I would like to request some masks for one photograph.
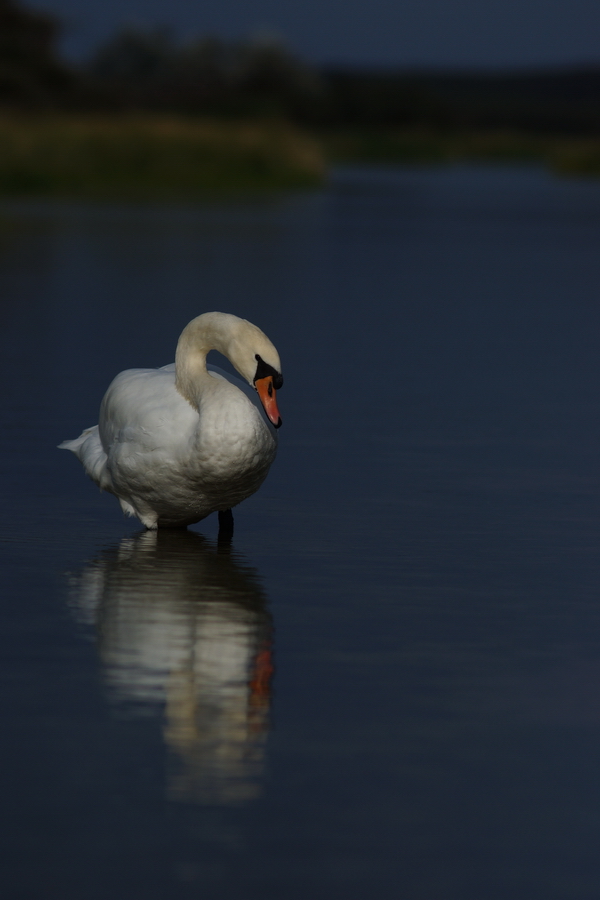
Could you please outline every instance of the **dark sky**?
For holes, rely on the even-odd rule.
[[[55,12],[65,20],[66,29],[62,48],[71,56],[82,56],[122,24],[149,26],[167,24],[182,38],[211,33],[229,39],[263,32],[279,34],[291,48],[309,61],[362,64],[472,67],[476,66],[513,67],[563,64],[600,63],[600,0],[256,0],[252,4],[241,0],[79,0],[29,0],[37,6]]]

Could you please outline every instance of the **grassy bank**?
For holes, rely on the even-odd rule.
[[[334,131],[315,137],[280,121],[212,121],[159,116],[112,117],[82,116],[0,117],[0,197],[49,196],[68,198],[134,200],[196,200],[201,198],[246,195],[315,187],[324,181],[327,163],[382,164],[441,164],[460,161],[515,163],[541,163],[564,175],[600,176],[600,139],[530,135],[506,131],[466,132],[438,132],[422,130],[386,131]]]
[[[326,157],[339,163],[370,164],[438,164],[464,161],[510,163],[530,162],[543,164],[562,175],[600,177],[600,139],[526,134],[511,131],[449,132],[438,132],[422,130],[389,131],[332,132],[323,136]]]
[[[0,118],[0,196],[53,196],[73,198],[151,200],[194,199],[215,195],[259,193],[316,186],[323,180],[325,169],[321,148],[311,137],[288,125],[276,122],[217,122],[151,116],[130,118],[73,116]]]

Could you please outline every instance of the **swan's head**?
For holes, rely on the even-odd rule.
[[[277,429],[282,423],[276,400],[276,391],[282,387],[283,381],[279,356],[273,344],[259,328],[245,320],[238,319],[234,331],[235,336],[226,355],[238,371],[257,391],[266,414],[269,419]]]
[[[282,422],[278,409],[276,401],[276,391],[282,387],[283,382],[283,378],[279,369],[265,362],[258,353],[254,355],[257,362],[256,372],[253,382],[265,411],[269,419],[276,428],[280,427]]]
[[[264,333],[255,325],[234,315],[217,312],[203,314],[190,322],[181,335],[177,348],[176,359],[177,385],[182,394],[193,402],[193,389],[187,385],[193,370],[193,359],[198,366],[205,367],[206,353],[213,349],[226,356],[246,381],[257,391],[266,414],[273,425],[277,428],[282,424],[277,406],[276,392],[283,384],[280,359],[276,349]]]

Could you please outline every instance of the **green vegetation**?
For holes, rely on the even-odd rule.
[[[195,199],[212,195],[235,194],[311,187],[320,183],[324,175],[324,162],[318,143],[294,127],[277,122],[194,121],[182,118],[150,116],[54,116],[0,118],[0,195],[9,196],[33,195],[109,199]]]
[[[117,116],[52,115],[0,117],[0,197],[42,196],[90,199],[191,201],[204,198],[243,195],[318,187],[324,180],[327,166],[341,163],[423,165],[465,161],[545,164],[558,173],[573,176],[600,176],[600,139],[581,137],[554,137],[508,132],[437,132],[424,130],[336,131],[313,137],[291,125],[272,120],[252,121],[207,120],[151,115]]]

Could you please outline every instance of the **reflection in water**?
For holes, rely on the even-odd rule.
[[[267,734],[271,675],[271,620],[257,575],[226,547],[216,548],[197,533],[185,532],[147,532],[125,540],[86,567],[74,581],[72,597],[78,619],[97,628],[99,650],[112,695],[129,709],[155,707],[158,703],[164,710],[164,735],[167,746],[174,752],[169,780],[170,798],[209,803],[237,803],[258,796]]]

